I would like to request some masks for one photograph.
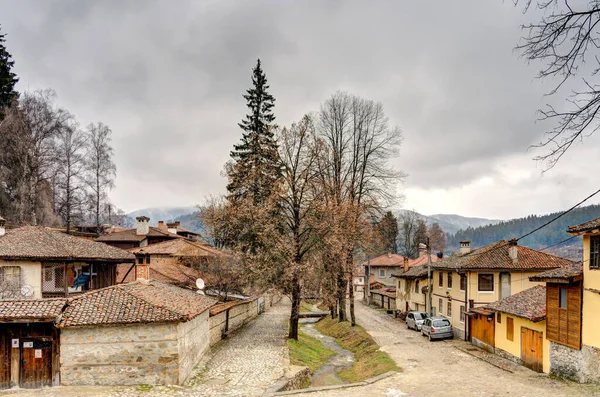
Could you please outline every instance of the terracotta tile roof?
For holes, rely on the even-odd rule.
[[[425,265],[421,265],[410,267],[407,272],[402,271],[402,272],[391,275],[394,277],[409,279],[416,279],[427,278],[428,268],[427,264],[423,264]]]
[[[370,267],[394,267],[403,266],[404,262],[404,256],[399,255],[395,254],[384,254],[370,260]],[[369,264],[365,263],[362,265],[366,266]]]
[[[138,242],[143,240],[148,237],[161,237],[167,239],[172,239],[181,238],[181,236],[164,231],[156,227],[149,227],[149,232],[145,235],[137,235],[137,229],[129,229],[122,231],[118,231],[108,234],[103,235],[97,238],[96,241],[101,242],[114,241],[132,242]]]
[[[571,226],[569,226],[567,231],[570,233],[581,233],[594,230],[596,229],[600,229],[600,217],[577,225]]]
[[[417,266],[428,263],[428,259],[427,255],[422,255],[415,259],[409,259],[408,266],[411,267]],[[440,258],[436,256],[438,255],[433,254],[431,256],[431,263],[439,262]]]
[[[210,316],[213,316],[236,306],[250,302],[253,299],[248,299],[244,300],[239,300],[217,304],[211,307],[210,310]]]
[[[159,243],[153,244],[143,247],[137,247],[128,250],[135,254],[163,255],[178,256],[191,256],[195,257],[202,256],[224,256],[223,252],[212,247],[196,242],[191,241],[183,238],[176,238],[176,239],[164,241]]]
[[[110,261],[131,262],[135,260],[134,255],[126,251],[100,243],[76,237],[54,230],[39,226],[28,226],[7,230],[5,235],[0,237],[0,258],[16,260],[17,259],[58,260]]]
[[[195,288],[195,283],[196,279],[201,277],[201,274],[195,270],[191,268],[178,263],[153,262],[151,259],[150,268],[150,280],[160,281],[166,283]],[[117,282],[122,283],[127,283],[135,281],[135,269],[129,270],[132,265],[130,264],[119,264],[117,267]]]
[[[57,299],[43,299],[29,300],[7,301],[0,301],[0,321],[16,321],[20,320],[41,321],[53,321],[58,317],[66,303],[67,299],[63,298]]]
[[[562,282],[566,283],[582,279],[583,275],[583,266],[581,262],[571,264],[565,267],[545,271],[529,278],[530,281],[553,282]]]
[[[474,250],[467,254],[446,257],[436,263],[433,267],[436,269],[459,269],[466,270],[489,269],[524,270],[542,270],[551,269],[568,266],[574,263],[573,261],[523,246],[517,246],[517,260],[513,261],[509,255],[509,250],[508,241],[501,240],[491,244]]]
[[[86,293],[68,300],[67,305],[57,326],[60,328],[78,326],[165,322],[189,321],[218,302],[216,299],[185,289],[156,281],[138,281],[132,283],[118,285]]]
[[[382,288],[380,289],[379,289],[371,291],[371,293],[385,296],[396,299],[396,289],[394,288]]]
[[[546,316],[546,287],[543,285],[538,285],[511,296],[499,301],[487,305],[484,307],[495,311],[499,311],[536,322],[545,320]]]

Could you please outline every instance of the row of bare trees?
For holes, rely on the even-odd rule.
[[[109,202],[106,192],[114,186],[116,169],[113,159],[110,128],[101,123],[90,124],[82,128],[72,113],[56,105],[56,93],[50,89],[21,93],[4,112],[4,118],[0,123],[0,214],[16,224],[47,225],[63,225],[69,230],[78,223],[84,222],[97,225],[106,221],[114,221],[114,216],[120,215]]]
[[[318,293],[340,321],[348,320],[347,305],[349,297],[350,319],[354,325],[354,303],[352,283],[357,255],[370,249],[382,240],[378,235],[377,223],[383,214],[383,210],[397,199],[397,184],[405,175],[392,167],[391,160],[397,153],[401,142],[401,130],[391,126],[381,104],[344,92],[337,92],[322,104],[320,110],[305,116],[297,123],[281,128],[272,124],[267,125],[277,148],[276,167],[271,159],[266,163],[252,154],[244,156],[244,166],[253,163],[253,168],[240,178],[240,160],[229,164],[226,168],[230,183],[236,190],[250,193],[211,199],[201,213],[202,219],[213,242],[240,254],[242,264],[250,284],[263,287],[276,287],[290,296],[292,302],[289,337],[298,339],[298,314],[302,296]],[[264,179],[264,174],[277,175],[269,186],[267,195],[255,195]],[[250,132],[246,140],[250,143],[261,140]]]

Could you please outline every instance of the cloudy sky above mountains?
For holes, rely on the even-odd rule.
[[[447,213],[494,218],[506,218],[564,210],[600,187],[600,175],[589,168],[600,153],[600,133],[575,146],[554,169],[542,174],[542,166],[531,159],[542,151],[527,148],[541,140],[546,123],[536,123],[536,110],[546,103],[560,104],[560,98],[543,97],[552,87],[552,82],[534,79],[540,65],[528,64],[513,50],[523,33],[519,27],[535,14],[524,14],[508,0],[447,2],[231,1],[18,1],[0,0],[2,31],[7,34],[7,47],[16,62],[15,70],[21,79],[18,90],[55,89],[59,104],[74,113],[83,125],[100,120],[112,128],[118,170],[117,187],[110,195],[115,203],[127,211],[153,206],[186,205],[202,202],[205,195],[222,193],[226,182],[220,173],[242,131],[236,126],[247,110],[241,96],[250,83],[250,70],[260,56],[276,100],[277,122],[283,126],[301,118],[337,90],[345,90],[382,103],[393,124],[400,126],[405,136],[401,152],[393,164],[410,175],[397,191],[405,195],[403,206],[426,214]]]

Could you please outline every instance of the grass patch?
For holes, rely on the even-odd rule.
[[[303,332],[299,330],[299,340],[297,341],[292,339],[288,340],[289,354],[291,363],[295,365],[305,366],[309,367],[311,371],[314,371],[322,366],[329,358],[335,354],[333,351],[323,346],[320,341],[307,335]]]
[[[140,391],[148,391],[152,390],[153,386],[152,385],[144,384],[140,384],[137,386],[137,390]]]
[[[310,303],[306,301],[302,300],[300,304],[300,313],[312,312],[311,311],[312,303]]]
[[[379,346],[363,328],[357,325],[352,327],[350,322],[340,322],[336,319],[331,319],[331,317],[327,317],[316,323],[316,328],[322,333],[336,338],[336,342],[342,347],[353,352],[356,360],[352,367],[344,370],[338,376],[351,382],[359,382],[390,371],[399,371],[401,370],[391,358],[384,352],[379,349]]]

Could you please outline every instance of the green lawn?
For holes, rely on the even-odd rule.
[[[359,382],[390,371],[399,371],[401,370],[391,358],[384,352],[380,350],[378,345],[364,329],[356,324],[353,328],[349,322],[338,322],[337,318],[333,319],[327,317],[316,323],[316,328],[322,333],[336,338],[336,342],[342,347],[353,352],[357,361],[349,368],[342,371],[339,376],[351,382]]]
[[[307,335],[303,332],[299,330],[299,341],[288,340],[289,354],[291,363],[295,365],[308,366],[312,372],[314,371],[322,366],[329,358],[335,354],[333,351],[323,346],[320,341]]]

